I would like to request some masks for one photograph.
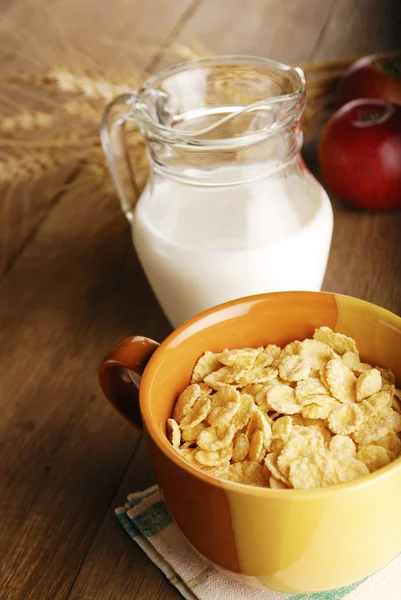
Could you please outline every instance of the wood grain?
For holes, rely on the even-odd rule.
[[[354,56],[397,49],[401,47],[400,29],[401,25],[401,3],[397,0],[337,0],[333,5],[330,18],[320,36],[311,57],[312,61],[329,60],[345,57]]]
[[[112,69],[128,72],[133,63],[137,69],[152,70],[168,42],[173,40],[179,33],[181,23],[196,0],[154,0],[147,7],[138,2],[120,0],[115,11],[110,3],[103,2],[100,10],[98,0],[58,0],[50,4],[44,0],[21,0],[8,4],[2,0],[0,5],[3,9],[0,22],[0,102],[7,113],[7,106],[16,106],[20,95],[15,86],[1,84],[1,75],[10,71],[45,72],[51,68],[61,67],[75,69],[82,68],[105,70]],[[73,166],[65,169],[56,176],[37,183],[28,182],[11,189],[0,188],[0,277],[9,267],[24,245],[33,235],[38,226],[62,195],[61,188],[69,179],[74,170]],[[43,110],[43,104],[35,102],[35,97],[30,97],[32,107]]]
[[[327,272],[323,287],[326,291],[333,291],[361,298],[384,307],[401,316],[401,247],[400,243],[401,221],[401,212],[390,214],[364,214],[346,208],[332,196],[334,212],[334,232],[331,253],[329,260]]]
[[[401,316],[401,247],[400,243],[401,219],[401,211],[386,213],[367,213],[347,207],[330,193],[334,216],[334,227],[332,243],[326,274],[322,289],[361,298],[384,307]],[[311,171],[319,178],[319,173],[317,165],[317,139],[311,138],[307,143],[303,151],[304,157]]]
[[[287,63],[307,61],[317,41],[335,0],[310,0],[306,3],[298,0],[286,0],[285,9],[282,0],[247,0],[246,6],[242,0],[204,0],[187,25],[199,39],[216,54],[246,54],[257,55]]]
[[[172,587],[165,583],[164,575],[146,558],[142,552],[116,525],[116,518],[110,510],[100,528],[70,595],[68,600],[80,600],[84,598],[88,600],[113,600],[117,598],[123,600],[132,600],[132,598],[179,599],[181,595]],[[144,439],[143,438],[124,477],[120,487],[112,503],[112,507],[123,506],[128,494],[143,489],[156,482],[153,471],[149,465],[149,457]]]
[[[334,213],[334,230],[332,247],[325,279],[323,289],[358,297],[373,302],[401,315],[401,246],[399,242],[401,227],[401,211],[385,214],[370,214],[348,209],[332,195],[332,201]],[[400,49],[401,45],[399,34],[401,22],[401,4],[396,0],[385,0],[381,2],[369,0],[338,0],[332,7],[330,19],[322,32],[310,58],[317,61],[388,50]],[[311,140],[306,151],[309,167],[319,176],[316,161],[316,140]]]
[[[7,234],[13,241],[13,262],[0,283],[0,405],[2,417],[0,424],[0,600],[106,600],[140,598],[144,600],[179,598],[178,592],[119,528],[112,509],[124,503],[127,494],[155,482],[144,441],[114,413],[101,396],[96,379],[96,367],[109,345],[129,334],[142,333],[160,341],[171,331],[146,281],[133,250],[128,227],[114,197],[101,202],[94,196],[79,201],[66,193],[55,202],[60,183],[49,183],[49,201],[40,190],[31,214],[25,207],[26,228],[21,234],[16,213],[10,219]],[[121,0],[123,18],[111,18],[116,6],[104,1],[97,3],[100,15],[97,24],[108,35],[118,35],[124,43],[137,32],[156,45],[152,56],[162,65],[167,30],[178,35],[189,16],[192,28],[212,50],[223,52],[251,52],[287,61],[297,61],[358,53],[362,47],[371,52],[394,44],[385,33],[393,30],[387,3],[364,2],[364,6],[379,6],[374,26],[354,15],[361,7],[359,0],[326,2],[289,0],[284,13],[278,1],[250,0],[246,3],[217,1],[133,3]],[[401,261],[399,237],[401,214],[373,215],[350,212],[335,202],[335,235],[324,287],[366,298],[401,313]],[[4,3],[0,6],[12,6],[21,24],[29,25],[30,11],[24,12],[22,3]],[[54,0],[67,8],[77,6],[77,0]],[[353,19],[358,35],[354,40],[349,22]],[[310,164],[315,165],[315,150],[309,152]],[[91,6],[79,3],[85,14]],[[76,30],[81,35],[78,11]]]
[[[165,337],[170,328],[160,312],[134,256],[124,219],[114,198],[101,207],[96,201],[81,203],[65,198],[50,214],[35,240],[17,261],[4,280],[1,289],[0,325],[3,334],[0,354],[0,398],[8,400],[2,409],[0,497],[2,503],[0,556],[8,567],[0,589],[5,598],[65,598],[98,528],[110,507],[110,503],[133,454],[139,436],[116,416],[102,398],[96,380],[96,370],[100,359],[109,346],[132,330],[158,338]]]

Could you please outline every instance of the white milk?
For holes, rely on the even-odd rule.
[[[248,295],[274,291],[295,290],[319,290],[323,281],[330,245],[333,222],[331,206],[327,196],[319,184],[311,177],[302,178],[295,174],[286,177],[282,173],[241,185],[214,187],[191,186],[165,180],[144,191],[135,210],[133,225],[133,239],[140,260],[152,287],[165,313],[174,327],[201,311],[223,302]]]

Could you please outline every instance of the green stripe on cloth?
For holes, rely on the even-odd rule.
[[[172,524],[172,520],[163,501],[159,500],[146,509],[141,513],[132,517],[132,522],[147,539],[159,533]]]
[[[190,589],[192,589],[204,582],[208,579],[210,575],[212,575],[215,571],[214,567],[209,566],[195,577],[193,579],[189,580],[187,584]]]
[[[344,587],[329,591],[321,592],[313,594],[298,594],[290,596],[287,600],[340,600],[345,597],[353,590],[366,580],[364,579],[355,583]]]
[[[131,519],[127,516],[125,512],[117,512],[116,510],[116,515],[122,528],[127,532],[129,536],[133,539],[139,535],[140,535],[140,531],[133,524]]]

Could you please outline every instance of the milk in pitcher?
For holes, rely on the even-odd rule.
[[[291,168],[291,173],[286,176],[280,173],[242,185],[214,187],[189,186],[173,181],[163,180],[146,189],[136,207],[133,224],[133,235],[137,252],[153,290],[174,328],[199,312],[225,301],[253,294],[290,290],[320,290],[323,281],[329,250],[326,240],[331,238],[333,221],[330,203],[324,191],[312,178],[299,177]]]

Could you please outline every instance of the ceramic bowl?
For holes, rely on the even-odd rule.
[[[202,472],[183,460],[168,442],[165,431],[166,419],[170,417],[176,398],[188,384],[196,360],[207,350],[218,352],[225,348],[256,347],[273,343],[281,346],[293,340],[312,336],[315,328],[325,325],[356,340],[362,359],[376,365],[390,367],[401,383],[401,318],[375,305],[354,298],[328,293],[287,292],[253,296],[226,303],[200,314],[177,329],[161,345],[142,337],[129,338],[111,350],[102,363],[99,372],[102,389],[117,410],[136,426],[144,428],[160,487],[171,515],[192,546],[219,569],[256,587],[291,593],[307,593],[342,587],[362,579],[383,566],[401,551],[400,493],[401,489],[401,458],[372,474],[349,483],[313,490],[275,490],[243,485],[218,479]],[[132,372],[140,377],[139,401]]]

